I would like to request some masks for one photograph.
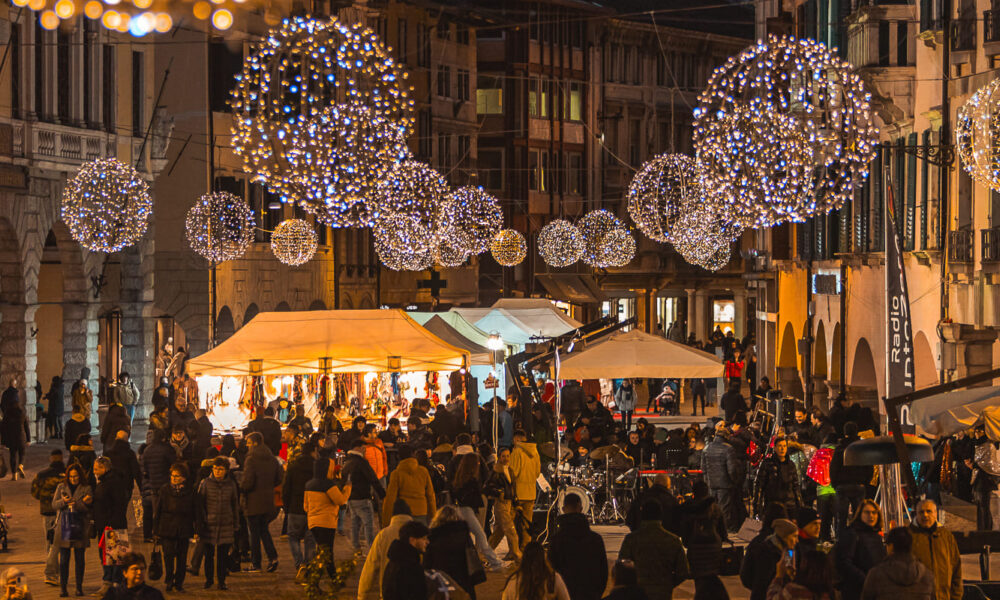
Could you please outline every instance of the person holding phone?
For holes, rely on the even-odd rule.
[[[750,589],[750,600],[763,600],[770,597],[768,589],[774,578],[777,566],[784,563],[791,564],[790,568],[794,570],[795,558],[795,550],[798,540],[798,525],[787,519],[779,518],[773,520],[771,527],[774,532],[760,543],[749,547],[740,572],[746,574],[745,578],[741,577],[744,585]]]
[[[70,555],[72,550],[75,566],[76,596],[84,596],[82,586],[85,567],[85,552],[90,544],[89,528],[90,524],[90,512],[92,501],[92,489],[88,483],[82,467],[78,464],[71,464],[66,471],[66,480],[58,485],[53,495],[52,506],[57,512],[55,531],[55,542],[59,548],[59,563],[61,592],[60,597],[67,597]]]
[[[785,551],[784,560],[778,562],[775,576],[766,592],[766,597],[770,600],[833,600],[837,597],[833,587],[833,582],[836,577],[832,562],[827,554],[819,550],[808,550],[802,554],[798,568],[794,568],[795,560],[795,550],[790,548]]]
[[[0,600],[32,600],[32,595],[28,589],[23,571],[16,567],[10,567],[4,571],[0,579],[3,585],[2,597],[0,595]]]

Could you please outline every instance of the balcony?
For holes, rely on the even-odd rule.
[[[954,51],[967,51],[975,49],[975,44],[976,22],[972,19],[959,19],[951,23],[951,49]]]
[[[995,42],[1000,42],[1000,10],[995,9],[991,10],[987,10],[983,12],[983,39],[984,43]]]
[[[981,230],[981,249],[982,257],[981,259],[983,263],[996,263],[1000,262],[1000,227],[994,227],[996,228],[984,229]]]
[[[965,264],[973,262],[974,254],[974,232],[970,229],[962,229],[949,232],[949,239],[948,258],[949,262]]]

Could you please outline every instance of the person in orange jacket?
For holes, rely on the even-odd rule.
[[[374,424],[367,424],[363,430],[361,439],[364,443],[364,456],[372,468],[380,482],[384,487],[387,483],[388,472],[389,474],[387,455],[383,442],[379,438]]]
[[[315,540],[318,551],[324,548],[329,549],[331,559],[327,566],[331,576],[336,572],[333,550],[340,507],[347,504],[352,488],[350,482],[339,482],[339,465],[327,458],[322,457],[316,460],[314,467],[314,477],[306,483],[303,499],[303,507],[307,516],[307,525]]]

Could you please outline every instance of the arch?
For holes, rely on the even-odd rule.
[[[323,300],[316,299],[309,305],[308,310],[313,311],[327,310],[326,305]]]
[[[798,356],[794,329],[791,323],[786,323],[781,340],[779,355],[778,367],[793,368],[798,368]]]
[[[342,308],[345,309],[350,310],[355,308],[352,296],[349,294],[344,294],[342,300]]]
[[[869,344],[865,338],[860,338],[855,349],[854,358],[850,378],[850,385],[877,390],[877,376],[875,364],[872,352]]]
[[[938,384],[938,372],[935,359],[928,339],[923,331],[918,331],[913,340],[914,360],[914,385],[915,389],[920,389]]]
[[[34,311],[26,305],[25,284],[26,277],[23,267],[17,235],[11,223],[6,218],[0,217],[0,381],[5,386],[12,377],[18,377],[18,388],[33,385],[36,377],[35,364],[35,339],[29,336],[29,330],[33,329]]]
[[[831,359],[829,365],[829,379],[833,381],[840,381],[841,371],[841,366],[843,359],[841,351],[842,334],[842,325],[838,322],[834,328],[832,343]]]
[[[282,300],[275,308],[275,312],[290,312],[292,307],[286,302]]]
[[[813,349],[813,376],[822,380],[828,379],[827,346],[826,341],[825,327],[823,321],[820,321],[816,332]]]
[[[361,300],[360,309],[372,309],[376,308],[373,298],[369,294],[365,294]]]
[[[224,341],[230,337],[235,331],[235,327],[231,309],[227,306],[223,306],[219,312],[216,321],[216,343]]]
[[[255,303],[251,303],[246,309],[242,323],[242,325],[245,325],[251,320],[260,312],[258,307]]]

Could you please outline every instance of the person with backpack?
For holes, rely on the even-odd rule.
[[[710,494],[708,485],[703,481],[697,481],[693,486],[693,497],[679,507],[681,536],[687,551],[690,574],[695,584],[695,599],[700,600],[728,600],[729,596],[719,576],[722,559],[722,543],[729,540],[725,520],[722,510],[714,497]]]
[[[50,452],[49,466],[38,473],[32,481],[31,492],[32,497],[39,501],[48,547],[44,573],[44,582],[49,585],[58,585],[59,569],[59,548],[55,541],[55,529],[58,524],[56,511],[52,506],[55,490],[65,479],[65,469],[62,450],[56,448]]]

